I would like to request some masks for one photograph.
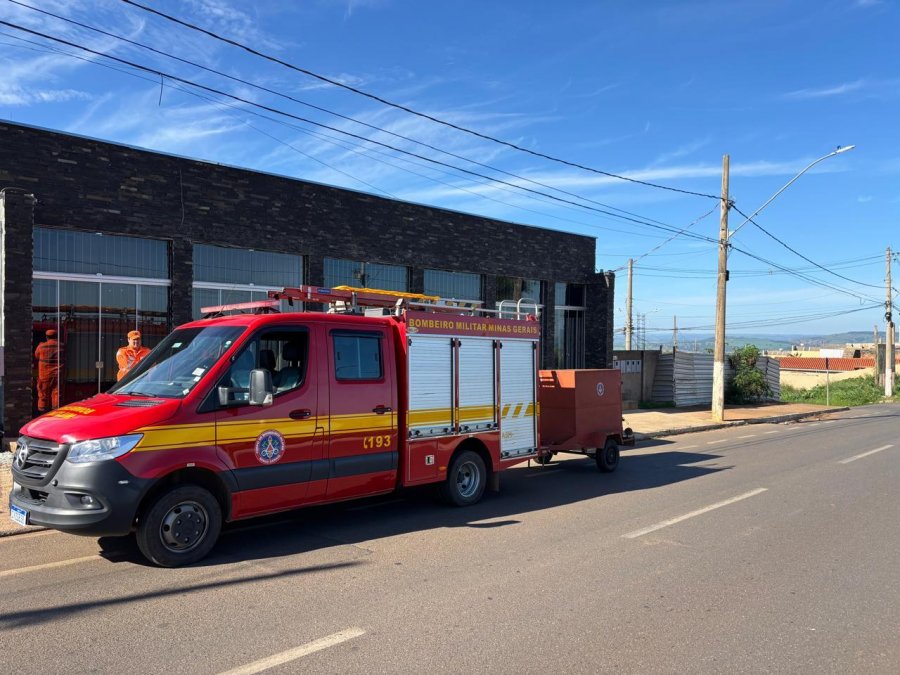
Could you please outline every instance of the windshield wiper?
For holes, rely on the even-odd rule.
[[[133,396],[137,397],[156,398],[158,397],[158,395],[134,390],[121,390],[114,393]]]

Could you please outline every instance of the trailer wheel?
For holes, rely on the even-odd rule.
[[[617,445],[614,439],[609,438],[602,449],[598,448],[595,457],[597,466],[600,471],[606,473],[615,471],[618,465],[620,453]]]
[[[482,498],[487,482],[487,472],[485,464],[481,456],[474,451],[466,450],[457,455],[454,459],[449,469],[446,481],[441,485],[440,494],[445,502],[458,506],[468,506],[476,503]]]
[[[181,485],[173,488],[159,495],[153,502],[140,520],[137,530],[138,547],[146,558],[157,565],[164,567],[176,567],[193,563],[205,557],[213,547],[220,533],[222,521],[221,507],[215,497],[207,489],[194,485]]]

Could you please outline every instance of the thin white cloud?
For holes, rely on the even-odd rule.
[[[672,151],[660,154],[650,165],[656,165],[665,164],[673,160],[680,159],[695,153],[698,150],[708,145],[711,141],[710,137],[700,139],[681,145]]]
[[[784,98],[795,99],[809,99],[830,97],[843,95],[860,90],[867,86],[867,81],[863,79],[854,81],[817,89],[809,88],[798,90],[784,94]]]
[[[0,94],[0,104],[12,106],[26,106],[38,103],[58,103],[77,100],[87,101],[93,98],[89,93],[72,89],[59,90],[35,89],[26,89],[15,86],[5,88]]]
[[[867,203],[872,201],[873,197],[870,195],[862,195],[857,197],[857,202],[862,203]]]

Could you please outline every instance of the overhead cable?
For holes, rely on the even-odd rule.
[[[464,173],[519,189],[525,192],[541,195],[549,199],[645,226],[671,232],[674,228],[657,225],[647,221],[625,216],[542,192],[437,160],[423,155],[312,120],[226,92],[153,68],[125,59],[95,50],[62,38],[55,37],[5,20],[0,19],[0,24],[18,30],[112,60],[142,71],[175,81],[258,108],[348,136],[435,164],[451,168]],[[692,234],[692,238],[714,241],[711,238]]]
[[[249,46],[163,12],[130,0],[122,0],[122,2],[218,40],[231,45],[259,57],[295,71],[376,101],[382,104],[480,138],[544,159],[593,173],[645,186],[691,195],[719,200],[719,196],[687,190],[641,180],[601,170],[536,151],[453,123],[388,100],[347,84],[295,65],[273,56],[261,52]]]

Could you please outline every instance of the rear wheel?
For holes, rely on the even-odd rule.
[[[473,451],[467,450],[458,454],[451,464],[446,480],[441,486],[441,495],[445,502],[459,506],[466,506],[479,502],[485,490],[487,479],[487,469],[481,456]]]
[[[193,563],[205,557],[213,547],[221,531],[222,515],[220,505],[214,496],[206,489],[195,485],[185,485],[172,488],[157,497],[140,520],[137,531],[137,541],[139,549],[148,560],[162,567],[176,567]]]
[[[546,465],[550,463],[553,459],[553,455],[550,451],[545,453],[539,453],[535,458],[535,462],[540,465]]]
[[[597,466],[600,471],[606,473],[615,471],[619,462],[619,450],[615,440],[609,438],[602,449],[598,448],[595,457]]]

